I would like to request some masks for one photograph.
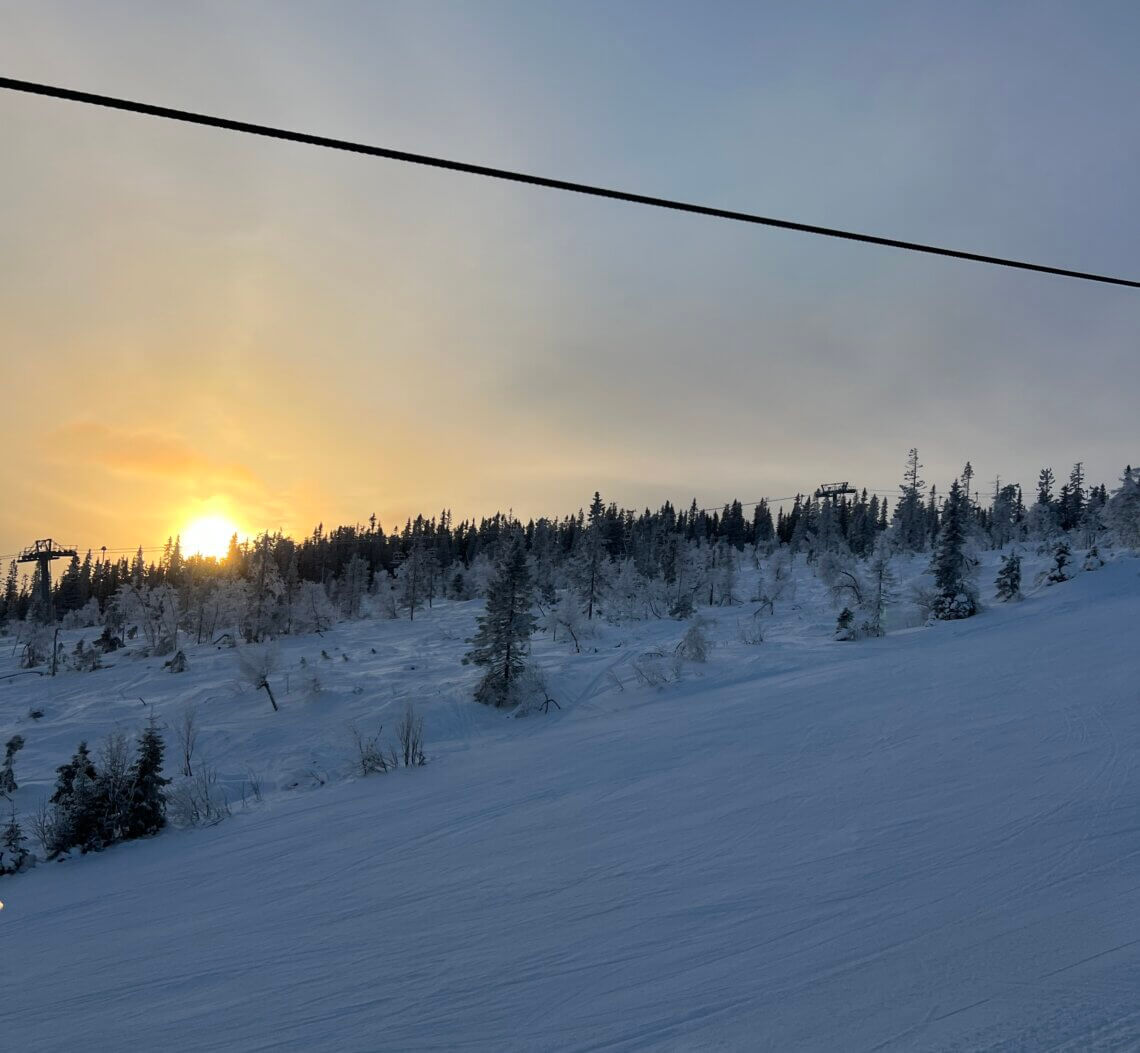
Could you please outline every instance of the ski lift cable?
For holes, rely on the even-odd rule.
[[[741,503],[742,509],[753,507],[762,503],[773,505],[783,502],[795,500],[796,497],[804,497],[815,492],[805,490],[797,494],[774,497],[764,497],[754,501]],[[710,513],[715,512],[719,513],[735,502],[729,501],[717,506],[712,506],[698,509],[699,512]],[[898,492],[898,488],[888,489],[876,489],[866,488],[866,493],[870,495],[894,495]],[[865,488],[857,487],[856,491],[861,493]]]
[[[0,76],[0,89],[113,109],[142,115],[369,156],[606,199],[850,241],[1075,279],[1140,289],[1140,281],[1000,257],[709,206],[443,158],[259,124],[35,82]]]

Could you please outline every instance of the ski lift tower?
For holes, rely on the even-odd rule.
[[[75,547],[57,547],[52,539],[36,540],[33,545],[24,549],[17,561],[23,563],[36,562],[39,570],[39,582],[41,617],[46,624],[53,620],[52,613],[52,596],[50,568],[51,561],[61,558],[78,556]]]
[[[814,496],[818,499],[830,499],[835,500],[844,495],[850,494],[853,495],[857,493],[856,489],[851,487],[847,481],[841,482],[822,484],[816,489]]]

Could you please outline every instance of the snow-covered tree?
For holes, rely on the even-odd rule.
[[[336,621],[336,612],[323,585],[313,581],[304,581],[298,587],[292,618],[296,631],[322,633],[331,628]]]
[[[1098,546],[1094,544],[1088,549],[1085,558],[1083,562],[1082,569],[1086,571],[1092,571],[1104,566],[1105,562],[1099,551]]]
[[[1018,490],[1016,486],[1006,485],[995,493],[990,516],[990,539],[993,546],[1000,549],[1017,537],[1018,525]]]
[[[571,568],[572,580],[582,602],[588,620],[592,620],[600,603],[608,591],[610,566],[605,544],[604,527],[605,509],[599,493],[595,492],[590,508],[586,529],[580,536]]]
[[[398,584],[400,606],[408,612],[409,620],[414,620],[415,612],[423,607],[430,599],[430,585],[437,570],[433,563],[434,556],[423,542],[422,535],[415,534],[411,546],[397,568],[396,577]]]
[[[158,833],[166,824],[166,800],[164,788],[170,781],[162,775],[165,750],[165,745],[152,715],[151,719],[138,740],[137,753],[130,770],[130,795],[128,812],[122,835],[126,839],[145,837]]]
[[[1140,468],[1134,469],[1129,465],[1125,469],[1121,477],[1120,486],[1112,492],[1101,513],[1104,524],[1113,534],[1121,546],[1140,551]]]
[[[26,839],[20,825],[14,807],[10,812],[8,821],[0,831],[0,876],[18,873],[34,860],[31,854],[24,846]]]
[[[374,573],[372,590],[374,598],[375,607],[382,617],[393,620],[400,617],[400,584],[386,570],[380,569]]]
[[[1021,598],[1021,557],[1016,553],[1011,553],[1003,557],[1002,563],[994,583],[997,598],[1003,601],[1017,600]]]
[[[238,650],[238,668],[241,679],[257,690],[265,690],[275,712],[279,710],[268,679],[280,668],[280,652],[273,642],[248,644]]]
[[[867,566],[864,608],[868,614],[862,629],[866,634],[873,637],[880,637],[884,635],[886,613],[893,599],[895,586],[895,579],[890,562],[890,547],[885,537],[879,537]]]
[[[51,857],[76,847],[85,852],[99,846],[98,838],[101,821],[95,787],[97,776],[86,742],[80,742],[71,760],[57,769],[57,784],[49,800],[51,807],[50,835],[47,847]]]
[[[737,572],[737,558],[735,548],[722,540],[711,550],[712,558],[709,570],[710,586],[710,605],[730,606],[740,602],[736,594]]]
[[[94,788],[95,811],[97,816],[97,832],[90,847],[98,849],[122,839],[129,820],[131,793],[131,775],[127,740],[123,734],[115,732],[109,735],[101,745]]]
[[[341,616],[352,621],[360,616],[364,596],[367,594],[369,585],[369,570],[367,561],[362,556],[354,556],[345,566],[336,584],[336,598]]]
[[[5,752],[3,761],[0,767],[0,795],[7,795],[15,792],[18,786],[14,773],[14,756],[25,746],[25,739],[20,735],[15,735],[5,743]]]
[[[909,452],[900,498],[894,514],[893,531],[897,546],[904,551],[922,551],[926,548],[927,528],[926,517],[922,502],[922,490],[926,483],[919,477],[921,466],[916,448],[912,448]]]
[[[676,650],[678,658],[699,663],[703,663],[707,661],[711,645],[705,630],[707,625],[702,617],[692,619]]]
[[[1053,584],[1062,583],[1069,580],[1070,576],[1066,571],[1066,567],[1071,563],[1071,549],[1067,541],[1062,539],[1055,546],[1052,553],[1053,565],[1050,569],[1046,579],[1047,584]]]
[[[845,606],[851,604],[862,606],[864,601],[865,585],[850,555],[831,551],[820,554],[816,567],[817,576],[828,589],[837,606]]]
[[[961,619],[974,615],[977,611],[976,593],[972,581],[972,568],[965,551],[968,508],[959,482],[955,479],[943,508],[941,525],[932,562],[937,596],[932,607],[934,617],[945,620]]]
[[[473,646],[463,660],[487,669],[475,692],[476,700],[499,708],[518,702],[517,683],[525,670],[530,638],[536,622],[532,613],[533,589],[523,539],[516,532],[504,538],[495,574],[489,587],[485,613],[479,617],[477,631],[472,641]]]
[[[208,630],[205,634],[205,639],[216,639],[218,634],[225,631],[231,631],[235,637],[247,638],[251,624],[251,600],[249,585],[243,580],[228,580],[217,583],[208,602],[208,609],[205,619]]]
[[[633,621],[643,619],[646,615],[646,580],[638,571],[634,559],[625,559],[618,565],[609,585],[609,592],[611,599],[609,606],[609,614],[612,621]]]
[[[785,548],[775,552],[762,571],[756,598],[760,605],[760,611],[774,615],[776,602],[793,602],[796,596],[796,584],[790,552]]]
[[[171,585],[161,584],[153,586],[128,584],[121,589],[117,600],[126,622],[138,624],[147,643],[154,654],[165,654],[177,649],[178,631],[180,616],[180,600],[177,592]]]
[[[275,632],[281,617],[280,598],[284,590],[284,585],[273,549],[272,540],[267,532],[258,538],[252,555],[247,564],[250,605],[246,630],[246,636],[249,641],[256,642]]]
[[[560,635],[570,640],[578,654],[581,650],[581,640],[590,630],[576,597],[568,590],[560,596],[557,601],[547,612],[543,620],[543,627],[550,631],[552,642],[557,644]]]

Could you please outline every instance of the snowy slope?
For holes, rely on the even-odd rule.
[[[465,701],[473,674],[455,663],[476,608],[455,604],[412,626],[360,623],[289,645],[291,669],[302,650],[330,668],[324,691],[312,699],[289,693],[276,716],[263,696],[234,691],[231,653],[199,650],[183,678],[160,673],[148,659],[92,674],[0,686],[0,718],[27,735],[25,808],[81,735],[138,722],[141,693],[164,715],[193,694],[207,717],[203,745],[230,779],[260,762],[271,781],[265,803],[208,830],[181,831],[0,880],[0,1034],[10,1050],[529,1049],[1128,1049],[1140,1045],[1140,678],[1140,562],[1123,560],[967,622],[897,632],[884,640],[840,645],[826,639],[826,621],[778,630],[759,648],[733,642],[734,613],[720,613],[711,661],[659,690],[639,685],[628,671],[635,654],[678,637],[675,622],[603,632],[588,656],[540,645],[562,712],[513,722]],[[414,697],[422,700],[433,761],[427,768],[358,780],[343,778],[343,722]],[[332,772],[322,788],[302,777],[315,766]],[[22,713],[42,703],[46,717],[30,725]]]

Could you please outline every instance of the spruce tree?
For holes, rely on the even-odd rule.
[[[145,837],[158,833],[166,824],[166,800],[163,788],[171,781],[162,776],[165,745],[152,715],[147,727],[139,738],[136,758],[130,770],[131,793],[126,821],[121,836],[125,839]]]
[[[920,465],[917,448],[912,448],[909,452],[900,498],[895,510],[894,517],[898,543],[902,549],[910,551],[920,551],[925,548],[927,532],[927,524],[922,502],[921,490],[926,485],[919,475]]]
[[[486,671],[475,692],[476,699],[482,703],[498,707],[509,706],[515,699],[518,682],[524,671],[530,636],[534,630],[535,620],[531,612],[533,588],[522,537],[513,533],[504,540],[494,579],[489,585],[485,613],[478,618],[478,629],[464,661],[485,667]]]
[[[1066,540],[1062,540],[1057,543],[1052,553],[1054,564],[1050,569],[1047,579],[1048,584],[1062,583],[1070,579],[1065,569],[1071,562],[1071,550],[1069,544]]]
[[[1021,599],[1021,557],[1015,553],[1010,553],[1004,557],[998,574],[995,580],[996,595],[999,600],[1008,601]]]
[[[965,553],[967,508],[959,482],[955,479],[943,509],[941,526],[937,539],[932,565],[938,595],[932,610],[936,618],[947,620],[966,618],[976,613],[977,606],[969,578],[969,568]]]
[[[608,559],[604,537],[605,509],[599,492],[595,492],[589,511],[588,525],[581,535],[572,572],[573,580],[583,604],[588,621],[592,619],[606,591],[608,583]]]
[[[95,786],[97,775],[86,742],[80,742],[71,760],[57,769],[57,785],[50,799],[53,809],[50,851],[53,856],[77,847],[84,852],[99,847],[98,838],[101,822]]]

